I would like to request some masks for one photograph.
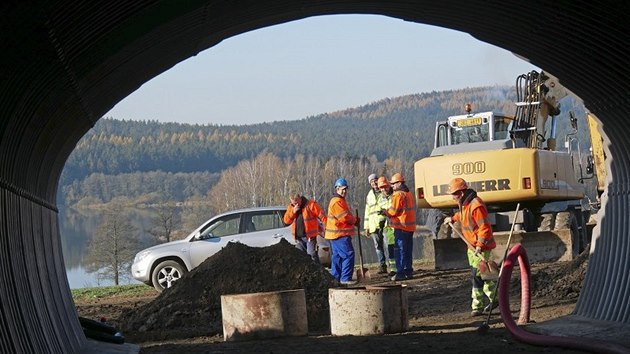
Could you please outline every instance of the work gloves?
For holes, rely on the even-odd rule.
[[[482,253],[481,247],[477,246],[475,249],[474,254],[475,256],[480,257],[481,255],[481,251]]]
[[[446,216],[443,222],[443,224],[447,224],[447,225],[451,223],[452,223],[452,218],[447,216],[447,218]]]

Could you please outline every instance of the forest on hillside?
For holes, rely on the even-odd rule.
[[[476,112],[493,110],[514,114],[515,89],[504,86],[493,86],[417,94],[384,99],[358,107],[309,117],[295,121],[283,121],[250,125],[197,125],[148,121],[128,121],[103,118],[78,142],[66,164],[60,180],[58,200],[59,205],[73,206],[106,203],[116,199],[134,200],[149,204],[167,200],[181,202],[210,196],[212,187],[221,180],[226,172],[245,162],[252,163],[261,155],[279,162],[281,167],[306,159],[324,166],[342,161],[369,161],[368,167],[383,166],[383,161],[394,161],[400,170],[412,174],[412,162],[429,155],[433,147],[435,122],[452,115],[463,114],[464,103],[472,103]],[[570,131],[568,114],[571,110],[580,118],[582,150],[588,149],[588,135],[584,118],[584,108],[581,103],[569,97],[563,100],[558,132],[559,148],[565,134]]]

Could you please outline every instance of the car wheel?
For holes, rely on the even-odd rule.
[[[161,292],[166,288],[168,288],[172,286],[174,282],[181,278],[187,271],[181,264],[176,261],[171,260],[167,260],[160,263],[154,268],[152,275],[152,283],[155,289]]]

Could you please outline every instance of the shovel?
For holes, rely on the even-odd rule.
[[[480,255],[477,257],[481,258],[479,269],[480,271],[480,277],[484,280],[497,280],[499,276],[499,265],[496,264],[496,262],[490,260],[486,260]],[[468,247],[474,251],[475,247],[455,228],[453,224],[449,222],[448,224],[455,233],[465,242]]]
[[[360,267],[356,272],[356,278],[358,282],[361,282],[365,280],[370,280],[371,276],[368,269],[364,267],[364,265],[362,255],[362,238],[359,225],[357,225],[357,233],[358,239],[359,255]],[[358,215],[358,209],[355,210],[357,217]]]
[[[508,253],[515,225],[518,212],[520,208],[520,203],[518,203],[515,212],[514,216],[504,254],[499,272],[498,278],[500,278],[503,270],[503,266]],[[490,309],[488,313],[488,316],[486,320],[478,329],[478,333],[483,335],[487,333],[489,329],[489,323],[492,311],[494,307],[496,296],[499,290],[498,287],[498,281],[497,283],[497,288],[494,293],[489,305]]]

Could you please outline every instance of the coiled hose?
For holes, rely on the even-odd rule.
[[[567,337],[551,336],[532,333],[524,330],[517,325],[511,315],[510,311],[509,300],[510,280],[513,268],[516,261],[518,259],[521,275],[521,306],[519,318],[519,324],[525,324],[529,322],[530,309],[531,305],[530,286],[530,265],[524,248],[519,244],[513,247],[504,261],[502,272],[499,282],[499,305],[502,319],[506,327],[513,337],[520,341],[537,346],[553,346],[601,353],[630,354],[630,349],[618,344],[590,338]]]

